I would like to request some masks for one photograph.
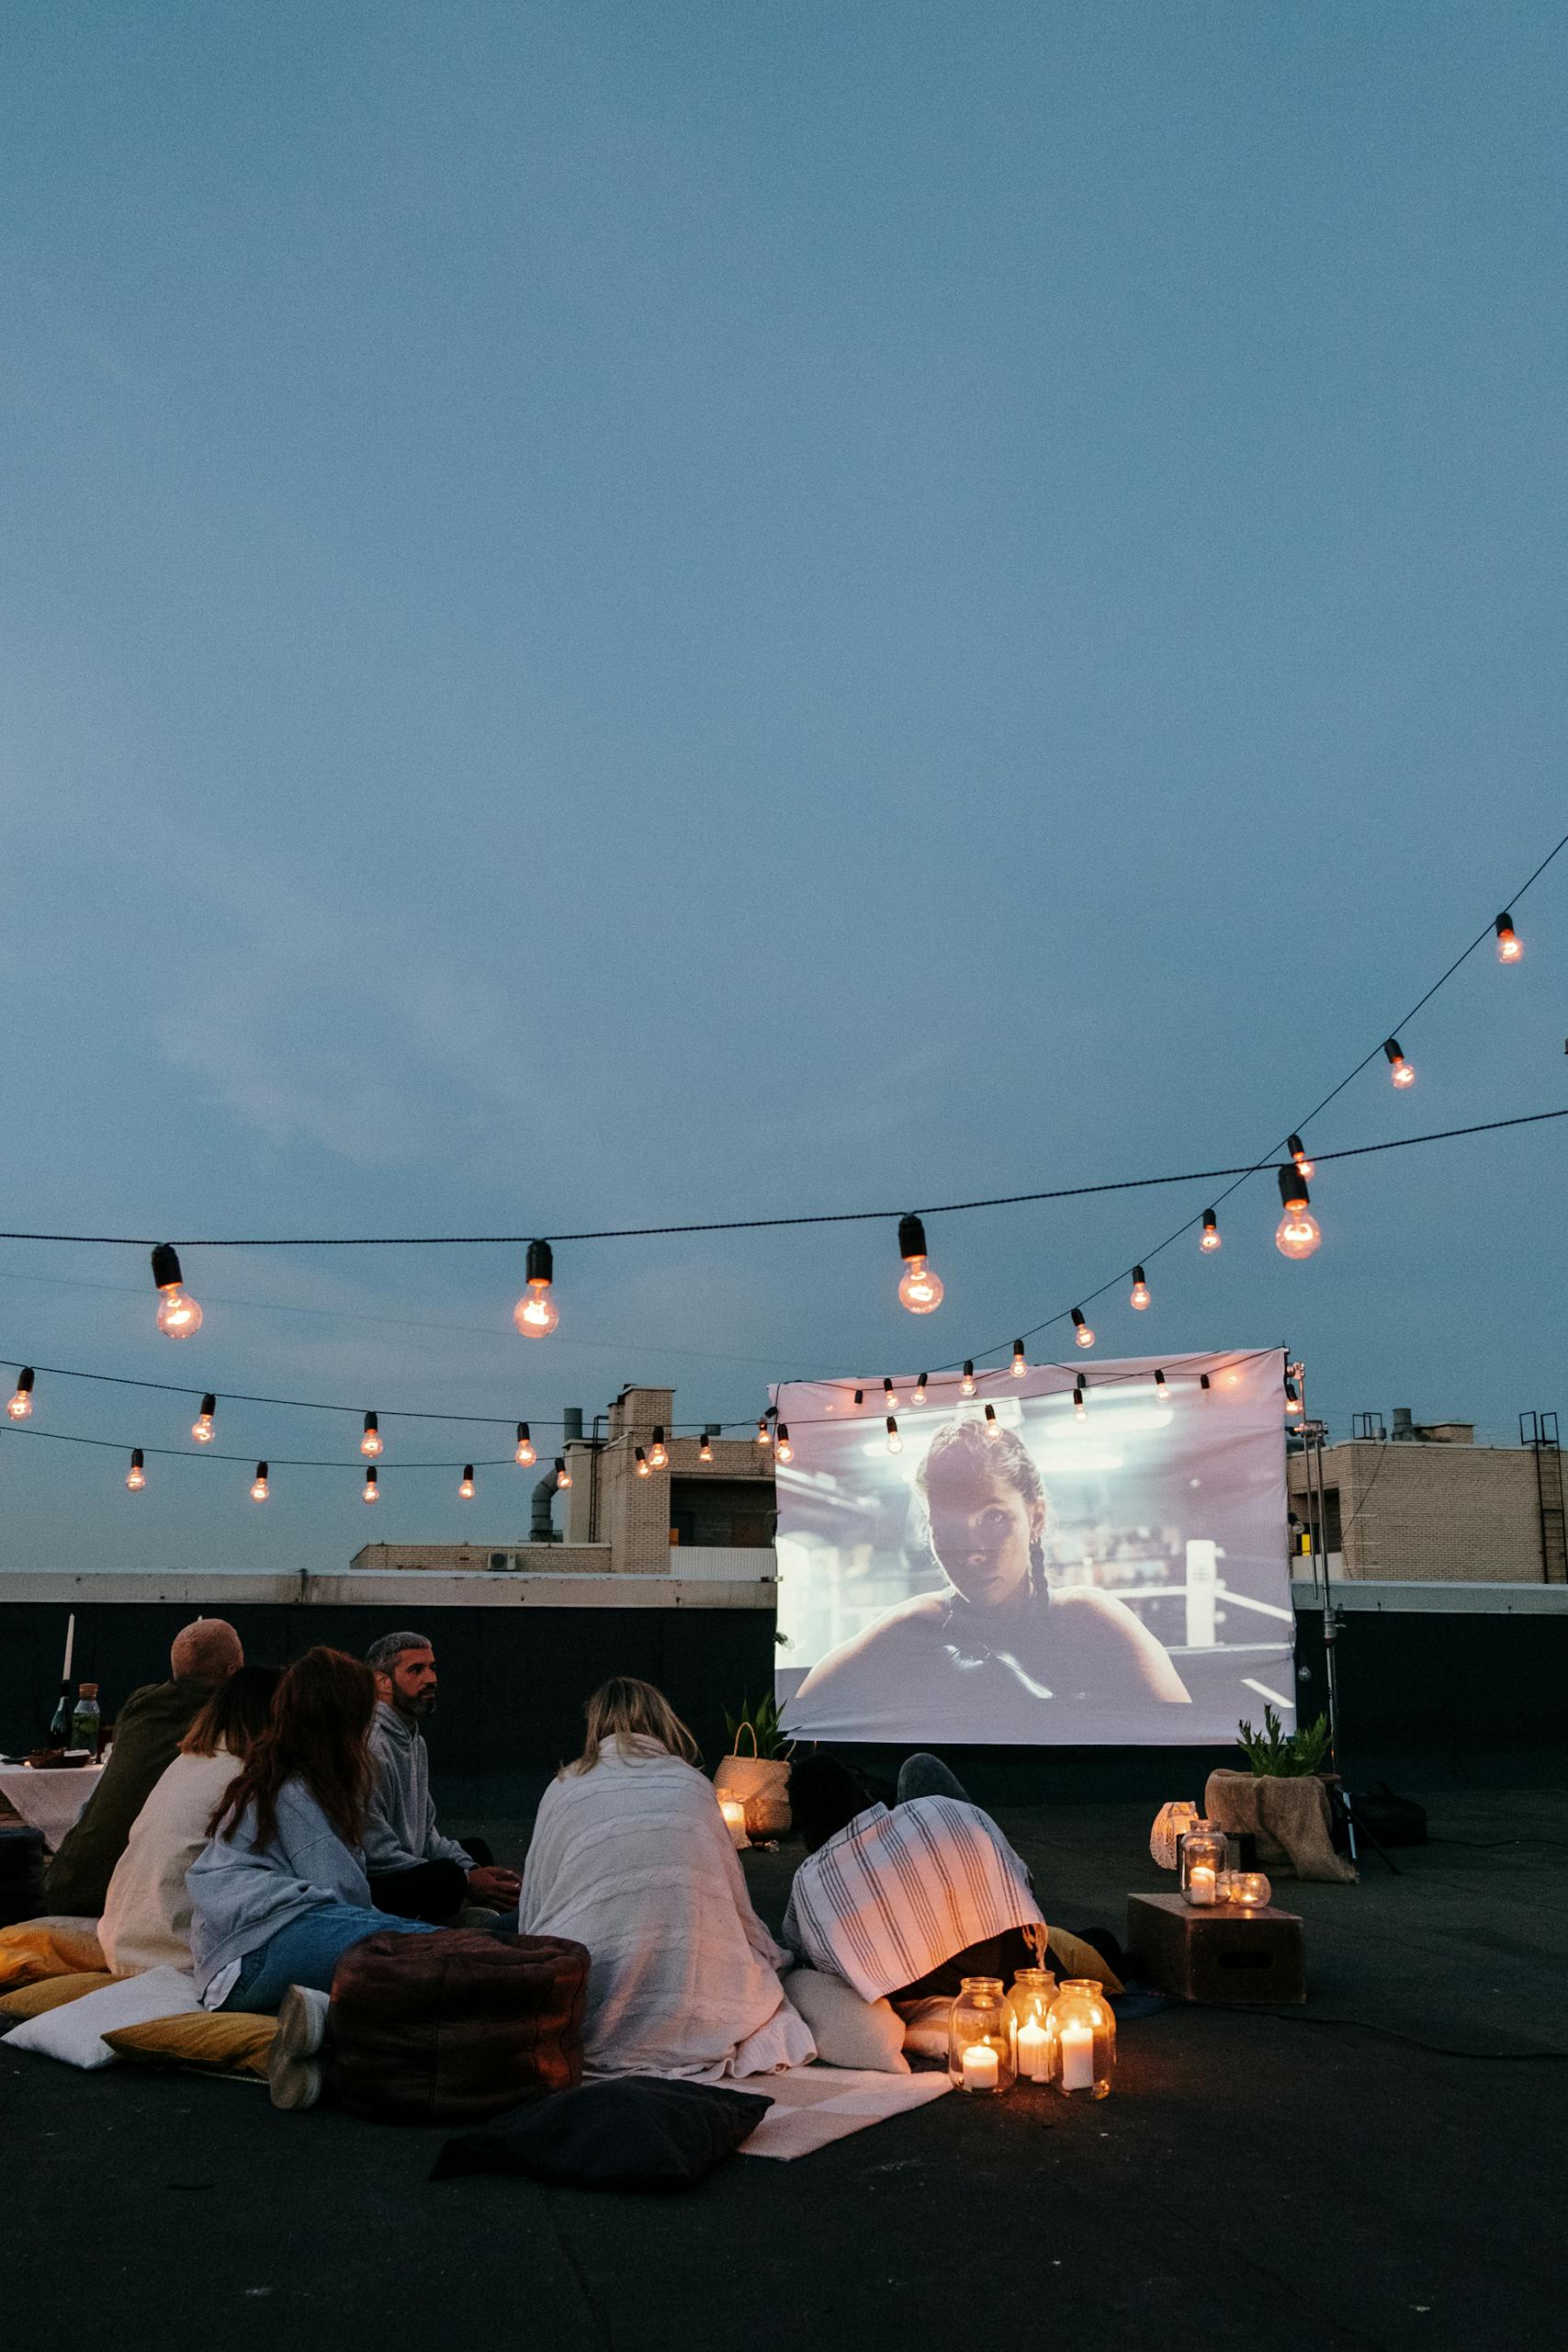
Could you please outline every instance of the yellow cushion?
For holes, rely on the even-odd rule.
[[[117,1981],[107,1973],[90,1972],[48,1977],[0,1996],[0,2014],[15,2019],[28,2019],[87,1995]]]
[[[125,2058],[149,2064],[180,2064],[210,2072],[265,2077],[269,2048],[277,2027],[275,2015],[197,2010],[115,2030],[102,2036],[110,2048]]]
[[[1116,1995],[1124,1991],[1122,1983],[1102,1956],[1089,1943],[1052,1925],[1049,1933],[1050,1957],[1059,1978],[1090,1979],[1101,1985],[1108,1994]]]
[[[105,1958],[96,1935],[96,1920],[45,1917],[0,1928],[0,1987],[26,1985],[42,1979],[105,1969]]]

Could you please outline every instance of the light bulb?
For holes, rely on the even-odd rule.
[[[935,1310],[944,1297],[944,1284],[928,1263],[926,1238],[922,1223],[919,1216],[907,1215],[900,1218],[898,1246],[906,1269],[897,1289],[900,1303],[911,1313],[923,1315]]]
[[[1081,1422],[1087,1420],[1087,1410],[1084,1389],[1081,1383],[1075,1385],[1073,1398],[1074,1415],[1075,1420]]]
[[[656,1469],[666,1467],[670,1462],[662,1426],[656,1426],[653,1430],[649,1453],[650,1465]]]
[[[1154,1375],[1154,1381],[1156,1401],[1163,1406],[1169,1403],[1169,1389],[1163,1370],[1156,1370]]]
[[[1022,1339],[1015,1339],[1010,1365],[1010,1373],[1013,1377],[1023,1377],[1027,1369],[1027,1363],[1024,1350],[1024,1344]]]
[[[974,1396],[976,1385],[973,1360],[964,1360],[960,1385],[962,1394],[965,1396]]]
[[[1091,1348],[1095,1342],[1095,1333],[1088,1322],[1081,1309],[1075,1307],[1071,1312],[1076,1344],[1082,1349]]]
[[[1303,1408],[1295,1382],[1288,1377],[1284,1384],[1285,1403],[1284,1411],[1287,1418],[1295,1418],[1302,1415]]]
[[[377,1469],[373,1465],[367,1472],[362,1492],[362,1498],[366,1504],[376,1504],[379,1498],[378,1480]]]
[[[466,1464],[457,1489],[459,1497],[464,1499],[472,1498],[475,1491],[475,1486],[472,1464]]]
[[[852,1408],[857,1412],[863,1409],[864,1401],[863,1390],[857,1386],[852,1393]]]
[[[648,1478],[651,1474],[651,1466],[644,1450],[640,1445],[636,1447],[634,1455],[636,1474],[639,1478]]]
[[[270,1491],[267,1464],[265,1461],[257,1462],[255,1476],[249,1491],[253,1501],[263,1502],[268,1498]]]
[[[1404,1057],[1397,1039],[1392,1037],[1384,1041],[1383,1050],[1390,1065],[1392,1081],[1396,1088],[1407,1088],[1415,1082],[1416,1075],[1414,1068]]]
[[[1287,1148],[1299,1174],[1304,1179],[1310,1180],[1315,1172],[1315,1165],[1307,1154],[1302,1139],[1298,1135],[1292,1135],[1288,1139]]]
[[[889,1453],[897,1454],[903,1451],[903,1442],[898,1430],[896,1417],[890,1414],[886,1417],[887,1448]]]
[[[1203,1213],[1201,1249],[1207,1253],[1221,1249],[1222,1241],[1218,1228],[1216,1212],[1211,1208]]]
[[[550,1295],[550,1285],[553,1279],[553,1254],[548,1243],[539,1240],[529,1242],[526,1258],[525,1290],[513,1309],[513,1322],[521,1336],[547,1337],[556,1329],[559,1319],[558,1309]]]
[[[1503,912],[1496,919],[1496,955],[1500,963],[1508,964],[1517,961],[1522,955],[1522,945],[1514,930],[1510,914]]]
[[[516,1443],[514,1461],[520,1466],[531,1466],[536,1460],[536,1453],[530,1437],[529,1423],[521,1420],[516,1426]]]
[[[19,1372],[16,1389],[6,1405],[7,1415],[15,1421],[20,1421],[31,1417],[33,1409],[33,1391],[35,1376],[32,1367],[23,1367]]]
[[[702,1464],[711,1464],[714,1459],[711,1442],[708,1433],[705,1430],[700,1441],[698,1459]]]
[[[1212,1385],[1211,1377],[1207,1373],[1200,1374],[1200,1386],[1201,1391],[1206,1392],[1211,1391]]]
[[[772,1439],[766,1419],[759,1419],[756,1433],[756,1442],[759,1448],[765,1450],[771,1446]]]
[[[1143,1268],[1139,1266],[1134,1269],[1133,1285],[1130,1295],[1130,1304],[1134,1310],[1145,1310],[1150,1303],[1150,1294]]]
[[[181,1339],[194,1335],[202,1323],[202,1307],[184,1288],[178,1256],[171,1244],[161,1244],[152,1251],[152,1275],[160,1297],[155,1317],[159,1329],[171,1338]]]
[[[570,1489],[572,1484],[572,1476],[565,1457],[558,1456],[555,1461],[556,1483],[558,1490]]]
[[[193,1441],[200,1444],[211,1443],[214,1434],[214,1419],[217,1402],[215,1395],[209,1393],[202,1397],[197,1417],[192,1426],[191,1434]]]
[[[775,1449],[775,1459],[782,1464],[787,1464],[794,1459],[794,1449],[789,1438],[787,1425],[781,1422],[778,1427]]]
[[[378,1415],[374,1412],[366,1412],[364,1419],[364,1432],[360,1443],[360,1450],[363,1455],[368,1458],[379,1457],[384,1450],[383,1442],[379,1434]]]
[[[997,1419],[995,1408],[992,1404],[988,1403],[984,1408],[984,1425],[985,1434],[987,1441],[994,1441],[1000,1435],[1000,1426]]]
[[[923,1372],[919,1377],[911,1394],[910,1402],[913,1407],[922,1407],[928,1402],[927,1388],[929,1375]]]
[[[897,1400],[892,1379],[886,1376],[883,1383],[885,1413],[897,1411]]]
[[[141,1449],[134,1449],[131,1453],[130,1468],[125,1482],[128,1488],[133,1492],[140,1491],[147,1485],[143,1465],[144,1456]]]
[[[1322,1236],[1316,1219],[1311,1215],[1307,1184],[1293,1167],[1281,1167],[1277,1177],[1284,1210],[1275,1233],[1276,1248],[1290,1260],[1300,1260],[1310,1256],[1319,1246]]]

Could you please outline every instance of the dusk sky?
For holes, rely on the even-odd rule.
[[[1556,5],[782,5],[20,4],[0,26],[0,961],[6,1007],[6,1227],[142,1235],[544,1231],[930,1203],[1249,1160],[1270,1149],[1423,993],[1564,832],[1568,13]],[[185,1346],[158,1336],[146,1251],[0,1244],[0,1355],[190,1387],[186,1397],[39,1377],[32,1422],[0,1437],[0,1567],[337,1568],[367,1541],[517,1541],[536,1473],[494,1467],[464,1505],[450,1464],[510,1453],[502,1431],[389,1424],[378,1510],[360,1504],[356,1422],[225,1404],[213,1461],[186,1438],[202,1389],[523,1418],[602,1408],[626,1380],[674,1383],[678,1421],[756,1416],[771,1378],[915,1371],[1000,1347],[1146,1255],[1217,1185],[931,1220],[946,1305],[922,1323],[898,1309],[893,1225],[558,1248],[553,1339],[515,1336],[522,1250],[184,1252],[206,1328]],[[1361,1407],[1466,1419],[1513,1443],[1521,1408],[1563,1408],[1563,1123],[1324,1169],[1317,1256],[1286,1263],[1268,1171],[1224,1204],[1217,1258],[1188,1236],[1148,1262],[1152,1309],[1098,1300],[1096,1356],[1290,1342],[1337,1435]],[[1486,944],[1405,1031],[1417,1084],[1395,1093],[1381,1056],[1308,1134],[1322,1150],[1568,1102],[1568,850],[1514,908],[1525,957],[1504,970]],[[258,1455],[341,1458],[342,1469],[276,1469],[265,1510],[245,1497]],[[127,1495],[130,1446],[182,1448]]]

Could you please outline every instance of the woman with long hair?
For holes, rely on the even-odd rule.
[[[1005,1428],[989,1436],[980,1420],[965,1416],[938,1429],[915,1476],[915,1494],[930,1558],[944,1577],[944,1589],[905,1600],[820,1661],[806,1677],[799,1696],[842,1700],[847,1715],[865,1724],[890,1711],[908,1722],[912,1702],[923,1702],[934,1736],[972,1737],[974,1724],[986,1719],[1024,1730],[1039,1710],[1060,1701],[1090,1700],[1131,1716],[1152,1701],[1187,1703],[1189,1693],[1162,1645],[1124,1602],[1087,1586],[1053,1591],[1047,1578],[1043,1543],[1047,1506],[1040,1471],[1020,1437]]]
[[[697,2079],[767,2072],[810,2059],[815,2047],[807,2028],[785,2000],[777,1972],[789,1962],[751,1907],[735,1849],[693,1735],[657,1689],[635,1678],[615,1677],[587,1701],[584,1749],[558,1776],[541,1801],[524,1874],[519,1930],[580,1940],[592,1954],[583,2033],[585,2069],[591,2075],[648,2074]]]
[[[97,1934],[108,1966],[117,1975],[131,1975],[163,1964],[189,1970],[191,1910],[185,1874],[207,1843],[211,1815],[242,1769],[254,1741],[265,1727],[281,1674],[277,1668],[245,1665],[219,1685],[193,1720],[174,1759],[158,1779],[130,1828],[129,1842],[111,1876]]]
[[[368,1667],[339,1650],[317,1645],[284,1672],[267,1722],[210,1818],[209,1843],[186,1873],[192,1905],[191,1951],[198,1992],[206,2007],[275,2011],[291,1985],[329,1993],[337,1960],[348,1947],[375,1932],[431,1932],[423,1922],[400,1919],[375,1910],[363,1865],[362,1843],[371,1773],[367,1742],[376,1705],[376,1682]]]

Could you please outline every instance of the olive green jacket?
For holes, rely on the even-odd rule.
[[[130,1830],[149,1794],[175,1754],[192,1721],[211,1695],[211,1685],[184,1678],[140,1688],[130,1696],[115,1719],[112,1755],[79,1818],[63,1839],[45,1874],[42,1894],[45,1913],[96,1917],[101,1916],[109,1880],[129,1840]]]

